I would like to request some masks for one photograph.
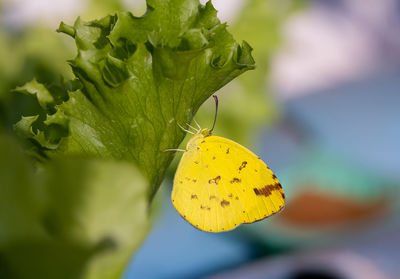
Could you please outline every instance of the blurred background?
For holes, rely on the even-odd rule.
[[[123,278],[260,278],[279,279],[312,278],[369,279],[400,278],[400,209],[400,35],[400,0],[212,0],[222,21],[227,21],[231,32],[238,41],[245,40],[253,47],[258,69],[246,73],[219,91],[220,109],[215,134],[232,139],[254,150],[269,166],[281,181],[287,197],[286,207],[283,212],[258,223],[242,226],[232,232],[213,234],[198,231],[183,220],[171,205],[170,196],[174,172],[179,158],[172,164],[167,178],[157,194],[154,204],[154,224],[148,238],[133,258]],[[35,107],[17,100],[18,95],[7,93],[12,89],[29,81],[34,77],[44,83],[73,76],[65,61],[75,56],[73,41],[55,32],[60,20],[71,23],[78,15],[87,20],[103,16],[117,10],[128,9],[139,15],[145,10],[144,1],[56,0],[0,0],[0,105],[1,119],[9,130],[18,119],[12,104],[21,104],[26,112],[35,111]],[[214,115],[214,105],[211,99],[200,110],[196,118],[203,128],[210,126]],[[43,43],[51,48],[42,49]]]

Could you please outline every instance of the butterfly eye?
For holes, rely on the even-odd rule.
[[[212,135],[211,134],[211,130],[210,130],[206,128],[205,128],[203,129],[202,129],[200,133],[205,137]]]

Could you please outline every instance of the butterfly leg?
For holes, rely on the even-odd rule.
[[[182,149],[166,149],[161,152],[172,152],[170,151],[175,152],[186,152],[186,150]]]
[[[195,119],[193,118],[194,123],[196,124],[199,130],[201,130],[201,127]]]
[[[193,135],[196,134],[184,128],[178,123],[176,124],[184,131]]]
[[[192,129],[197,133],[201,130],[199,130],[195,128],[189,124],[185,124],[190,128]]]

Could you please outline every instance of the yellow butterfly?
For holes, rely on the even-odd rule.
[[[280,183],[274,174],[262,160],[249,150],[239,144],[225,138],[211,135],[215,125],[216,113],[212,129],[199,129],[189,141],[182,157],[175,175],[171,199],[174,206],[181,216],[196,228],[209,232],[219,232],[231,230],[241,224],[252,223],[264,219],[281,210],[284,206],[285,195]],[[213,96],[216,102],[216,111],[218,108],[218,97]]]

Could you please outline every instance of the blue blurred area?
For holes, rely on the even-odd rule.
[[[398,122],[400,115],[400,69],[398,68],[358,81],[349,83],[338,87],[317,92],[301,97],[290,99],[283,104],[288,123],[264,134],[261,141],[265,143],[262,147],[262,154],[269,160],[272,167],[284,167],[296,153],[304,140],[310,140],[322,144],[327,148],[335,151],[338,155],[390,178],[400,179],[399,167],[400,163],[400,131]],[[277,148],[281,152],[276,152]]]
[[[400,178],[399,168],[400,164],[400,131],[399,127],[400,111],[400,69],[395,69],[365,79],[358,82],[354,82],[332,89],[326,90],[287,102],[286,106],[289,113],[307,124],[313,135],[315,141],[325,144],[329,149],[334,150],[346,159],[387,177]]]
[[[273,129],[261,137],[260,142],[261,157],[272,167],[278,177],[285,167],[299,154],[305,143],[316,143],[332,151],[346,162],[350,162],[371,173],[400,185],[400,130],[399,126],[400,112],[400,69],[394,69],[377,75],[302,97],[291,99],[284,103],[285,114],[295,122],[286,126]],[[149,237],[136,255],[126,273],[124,278],[197,278],[253,261],[254,247],[252,239],[235,231],[221,234],[211,234],[198,231],[182,219],[172,207],[168,191],[165,195],[162,213]],[[352,235],[334,244],[342,249],[332,257],[341,259],[341,254],[350,251],[356,255],[363,255],[370,259],[375,268],[391,274],[399,274],[397,245],[391,247],[390,243],[400,243],[400,236],[395,232],[400,229],[397,216],[383,219],[360,234]],[[283,269],[292,270],[293,266],[288,266],[284,256],[274,270],[277,279],[284,278]],[[262,266],[267,266],[278,259],[267,258]],[[266,270],[261,268],[262,272],[251,278],[264,278]],[[234,271],[222,278],[244,278],[234,276]],[[240,268],[236,274],[242,274]]]

